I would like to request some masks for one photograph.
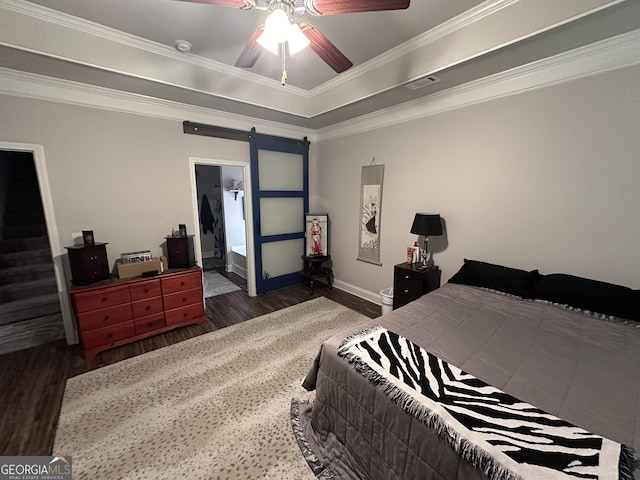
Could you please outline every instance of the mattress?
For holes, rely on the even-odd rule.
[[[407,338],[438,357],[511,395],[589,431],[640,450],[640,323],[587,314],[549,303],[524,299],[471,286],[450,283],[391,313],[345,331],[323,343],[304,383],[307,388],[316,390],[315,402],[300,409],[299,423],[308,448],[307,456],[323,466],[315,471],[320,478],[359,479],[486,479],[485,475],[459,456],[429,428],[404,411],[337,354],[337,349],[345,337],[370,326],[380,325]]]

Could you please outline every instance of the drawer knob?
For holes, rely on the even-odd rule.
[[[146,306],[145,310],[149,310],[152,308],[149,306],[150,305]]]
[[[104,318],[105,322],[107,320],[109,320],[110,316],[109,315],[105,315]]]
[[[403,278],[408,279],[411,277],[409,275],[404,275],[406,276]]]
[[[185,285],[185,282],[183,281],[181,281],[180,285],[183,286]]]
[[[107,301],[107,297],[102,297],[101,301],[103,302]]]
[[[110,338],[114,336],[112,335],[114,334],[110,333],[108,335],[107,333],[107,338]]]
[[[404,293],[408,293],[409,291],[410,290],[406,289],[405,288]]]
[[[144,293],[148,293],[149,291],[149,289],[144,289]]]
[[[183,315],[183,319],[184,318],[188,317],[188,313],[184,313]]]
[[[186,302],[187,300],[184,296],[182,299],[182,302]]]

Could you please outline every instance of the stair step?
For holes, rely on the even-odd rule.
[[[0,304],[6,303],[27,298],[50,294],[57,292],[57,285],[54,277],[42,279],[17,284],[0,286]]]
[[[13,190],[9,189],[7,192],[7,204],[10,204],[14,202],[35,203],[41,203],[41,199],[39,190],[28,189],[26,190]]]
[[[15,214],[26,213],[36,213],[43,212],[42,202],[38,199],[38,201],[25,202],[25,201],[7,203],[6,206],[5,213]]]
[[[10,198],[33,197],[35,196],[39,198],[40,196],[40,187],[38,186],[38,182],[35,178],[30,181],[15,181],[11,180],[7,186],[7,193]]]
[[[43,224],[47,224],[43,212],[37,212],[29,211],[31,212],[9,213],[4,214],[4,225],[6,226]]]
[[[8,239],[0,240],[0,253],[13,253],[28,250],[37,250],[47,248],[49,248],[48,236],[34,236],[36,237],[13,239]]]
[[[58,341],[65,338],[64,327],[61,314],[55,314],[6,325],[0,326],[0,354],[2,354],[25,349],[51,342]]]
[[[6,268],[24,266],[49,262],[52,262],[52,256],[49,248],[42,248],[44,249],[39,249],[7,253],[0,253],[0,268]]]
[[[46,225],[22,225],[12,226],[8,225],[1,228],[2,238],[7,239],[16,239],[21,238],[36,237],[40,236],[47,235]]]
[[[50,294],[27,298],[6,303],[0,305],[0,325],[2,325],[35,318],[60,312],[59,298],[57,293]]]
[[[22,283],[52,277],[54,277],[53,265],[51,261],[43,263],[37,263],[30,265],[5,268],[0,271],[0,285],[6,285],[14,283]]]

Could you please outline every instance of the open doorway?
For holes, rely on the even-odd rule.
[[[196,164],[194,170],[197,204],[199,251],[202,261],[205,298],[240,290],[247,291],[247,280],[248,276],[246,238],[246,217],[244,189],[244,167],[233,165]]]
[[[68,311],[68,304],[61,301],[60,287],[62,273],[56,250],[51,246],[58,243],[42,150],[35,146],[0,143],[0,353],[6,353],[66,338],[71,344],[75,340],[73,331],[64,320],[64,313]]]

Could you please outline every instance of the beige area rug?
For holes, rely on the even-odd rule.
[[[321,342],[344,329],[367,320],[364,316],[323,297],[319,298],[68,379],[54,446],[54,455],[72,455],[74,479],[172,479],[238,479],[310,480],[314,478],[301,453],[291,430],[290,419],[291,398],[311,395],[300,386],[318,351]]]

